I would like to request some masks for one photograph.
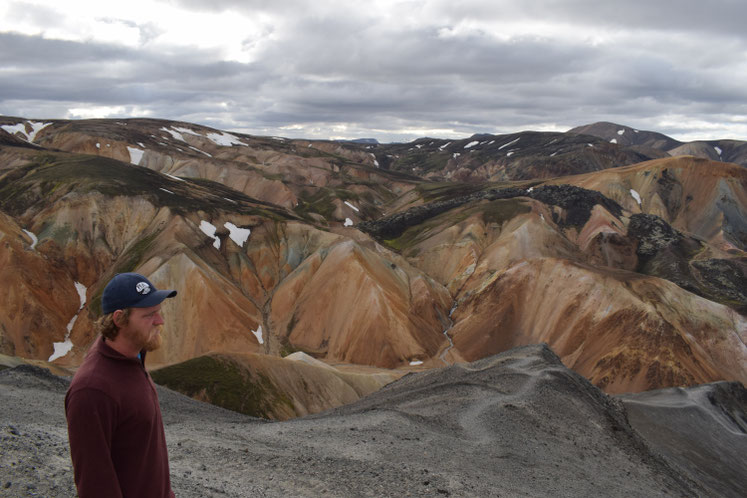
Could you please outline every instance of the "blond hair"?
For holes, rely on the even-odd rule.
[[[97,331],[105,338],[109,340],[114,340],[119,332],[119,326],[114,321],[114,311],[99,318],[96,323]],[[127,325],[132,308],[125,308],[121,317],[120,325]]]

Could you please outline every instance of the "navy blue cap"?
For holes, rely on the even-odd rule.
[[[122,273],[116,275],[107,285],[104,290],[102,296],[102,310],[104,314],[109,314],[119,309],[132,308],[145,308],[157,305],[167,298],[173,297],[177,295],[177,290],[157,290],[153,284],[145,277],[136,273]]]

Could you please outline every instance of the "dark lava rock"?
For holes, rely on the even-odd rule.
[[[684,240],[684,236],[661,218],[655,215],[640,213],[631,216],[628,228],[628,235],[637,238],[639,242],[637,253],[640,258],[647,260],[651,258],[663,249],[677,246]]]
[[[692,266],[696,269],[698,278],[707,288],[708,293],[713,296],[720,302],[731,305],[741,313],[747,314],[747,258],[733,260],[717,259],[711,259],[692,262]]]
[[[622,209],[620,205],[598,192],[571,185],[547,185],[532,189],[528,196],[546,204],[559,206],[567,211],[567,215],[560,225],[581,227],[589,220],[593,207],[598,204],[602,206],[618,218],[622,213]]]
[[[685,236],[674,228],[661,218],[655,215],[641,214],[632,215],[628,228],[628,235],[638,239],[637,253],[639,260],[638,272],[666,279],[691,292],[703,296],[704,292],[690,269],[689,259],[702,247],[700,242]]]
[[[678,231],[658,216],[647,214],[636,214],[631,217],[627,235],[638,240],[637,254],[639,258],[638,272],[666,279],[695,294],[731,307],[742,313],[747,313],[747,262],[743,259],[714,259],[695,261],[690,260],[703,247],[701,242]]]
[[[52,374],[49,369],[29,364],[21,364],[17,366],[3,370],[0,374],[0,383],[11,383],[17,386],[25,388],[34,388],[49,389],[58,392],[65,392],[69,385],[70,379],[69,379]]]
[[[378,238],[389,239],[398,237],[406,230],[444,212],[474,201],[506,199],[524,196],[537,200],[546,204],[559,206],[567,211],[566,218],[555,221],[562,226],[583,226],[590,218],[592,208],[599,203],[616,216],[620,216],[623,210],[617,203],[598,192],[570,185],[548,185],[527,190],[522,188],[488,189],[425,204],[376,220],[359,223],[356,227]]]

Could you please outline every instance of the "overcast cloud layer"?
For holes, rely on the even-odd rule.
[[[599,120],[662,132],[680,140],[726,138],[747,139],[747,3],[742,0],[629,0],[625,2],[574,0],[486,0],[380,1],[156,0],[103,1],[11,0],[0,3],[0,114],[33,118],[148,117],[182,120],[245,133],[312,138],[376,137],[381,141],[402,141],[424,136],[449,138],[481,133],[505,133],[528,129],[560,131]]]

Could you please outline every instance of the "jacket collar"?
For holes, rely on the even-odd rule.
[[[100,335],[95,344],[94,349],[97,353],[110,359],[118,361],[129,362],[140,365],[144,367],[146,353],[145,349],[141,351],[139,357],[128,357],[120,353],[108,345],[105,338]]]

